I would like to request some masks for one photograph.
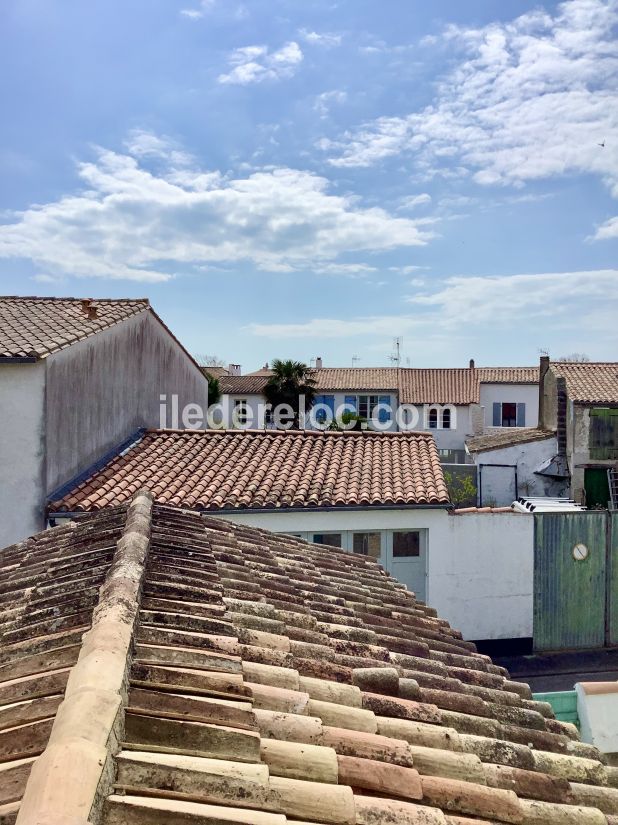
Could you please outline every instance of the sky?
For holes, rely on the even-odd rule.
[[[323,359],[324,366],[388,366],[398,337],[404,366],[447,366],[536,364],[542,351],[556,358],[582,352],[592,360],[618,360],[618,0],[568,0],[562,3],[516,0],[311,0],[3,0],[0,9],[0,289],[3,294],[146,298],[191,352],[239,364],[247,372],[274,358]]]

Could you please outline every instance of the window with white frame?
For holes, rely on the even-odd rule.
[[[342,533],[314,533],[312,536],[312,542],[338,548],[342,547]]]
[[[232,420],[235,427],[243,426],[247,423],[248,417],[248,407],[246,398],[235,398],[233,407]]]
[[[363,394],[357,395],[345,395],[345,404],[354,408],[359,417],[368,421],[374,418],[381,423],[385,423],[391,421],[391,395]]]
[[[452,420],[451,410],[449,407],[445,407],[442,412],[442,429],[450,429]]]

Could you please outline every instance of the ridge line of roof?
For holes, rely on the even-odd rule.
[[[344,436],[355,437],[367,437],[371,436],[378,437],[386,436],[396,438],[412,436],[419,437],[428,440],[433,440],[432,432],[413,430],[389,431],[361,430],[339,430],[257,429],[231,428],[188,429],[172,428],[149,428],[145,430],[145,435],[164,434],[175,434],[188,436],[193,435],[227,434],[268,435],[283,437],[293,435],[319,437],[323,436],[332,437]]]
[[[94,303],[145,303],[150,305],[150,300],[148,297],[138,298],[96,298],[92,297],[60,296],[40,296],[4,295],[0,295],[0,301],[7,300],[51,301],[81,301],[90,300]]]
[[[125,689],[128,676],[134,631],[138,617],[147,555],[149,551],[153,498],[147,490],[140,490],[133,498],[127,509],[126,522],[100,592],[99,601],[94,609],[91,628],[84,636],[77,661],[71,669],[63,700],[57,712],[46,748],[35,762],[26,784],[17,819],[18,825],[35,822],[72,822],[85,824],[98,801],[100,805],[112,789],[113,773],[105,768],[110,755],[107,744],[115,732],[120,738]],[[92,662],[105,661],[105,667],[93,669]]]

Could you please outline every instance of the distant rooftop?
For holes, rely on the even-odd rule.
[[[551,371],[558,377],[563,377],[566,383],[567,393],[572,402],[584,404],[618,404],[618,362],[551,362],[550,367]]]
[[[555,436],[554,432],[538,428],[524,428],[508,427],[495,431],[491,431],[479,436],[468,438],[466,441],[466,445],[470,453],[475,453],[497,449],[502,449],[520,444],[528,443],[547,439]]]

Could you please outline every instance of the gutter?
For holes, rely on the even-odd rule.
[[[41,359],[37,356],[0,356],[0,364],[15,364],[36,363]]]
[[[192,511],[201,515],[216,517],[222,515],[247,514],[302,513],[315,512],[354,512],[372,510],[441,510],[450,511],[455,508],[451,502],[441,504],[393,504],[371,505],[338,505],[303,507],[253,508],[222,508],[218,509],[190,508],[179,507],[175,509]],[[64,519],[76,520],[100,511],[94,510],[64,511],[48,511],[47,516],[48,521]],[[109,506],[121,506],[113,504]],[[163,504],[162,506],[172,506]]]

